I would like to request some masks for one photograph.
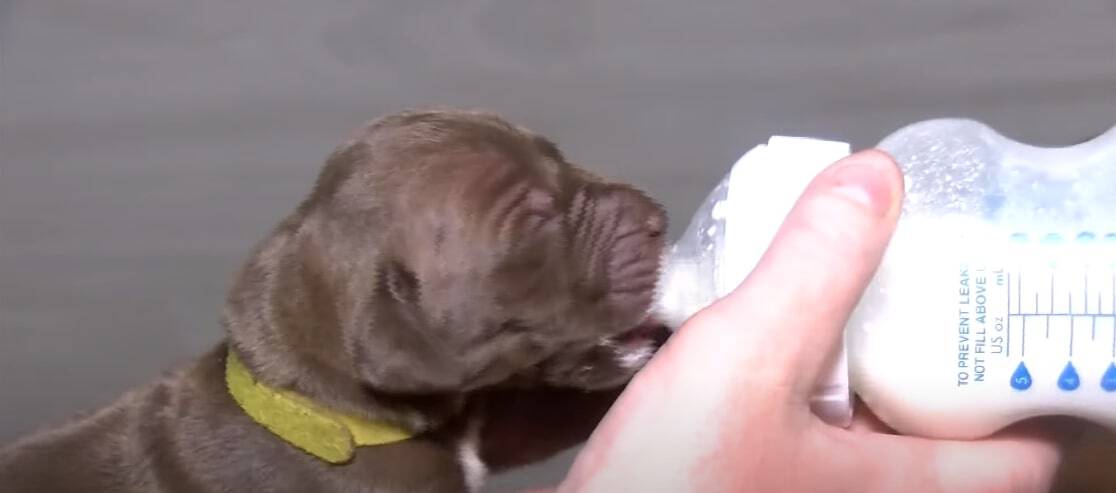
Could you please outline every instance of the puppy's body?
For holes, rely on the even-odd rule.
[[[646,315],[653,295],[665,218],[660,208],[633,188],[604,181],[566,162],[553,143],[488,114],[458,111],[400,113],[374,122],[332,154],[309,197],[258,247],[235,281],[222,318],[229,338],[210,353],[90,415],[0,449],[0,491],[465,491],[476,488],[487,472],[541,459],[583,440],[633,373],[647,360],[664,333],[647,331]],[[409,429],[415,437],[391,444],[359,447],[351,461],[335,466],[298,449],[252,420],[232,399],[225,384],[225,357],[234,351],[257,381],[294,392],[330,409]]]
[[[464,473],[456,455],[454,440],[465,438],[449,430],[423,437],[377,447],[359,447],[352,463],[335,467],[287,444],[250,419],[233,401],[224,388],[224,351],[222,346],[194,362],[122,397],[116,404],[23,443],[0,455],[0,490],[7,492],[107,492],[386,491],[467,491]]]

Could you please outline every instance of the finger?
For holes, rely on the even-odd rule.
[[[1065,450],[1065,445],[1076,433],[1079,424],[1069,419],[1033,421],[1017,425],[988,438],[970,441],[935,440],[895,435],[834,432],[838,439],[847,442],[840,449],[853,450],[862,476],[874,478],[873,483],[863,491],[937,491],[954,493],[998,491],[1027,492],[1048,491],[1054,479]]]
[[[942,491],[981,492],[989,491],[1042,492],[1049,491],[1063,454],[1062,439],[1052,432],[1032,424],[997,435],[992,438],[975,442],[944,442],[933,445],[932,474],[938,476]]]
[[[751,326],[773,328],[765,331],[748,331],[763,339],[751,342],[764,346],[766,371],[791,376],[798,391],[808,394],[837,343],[847,318],[876,269],[895,226],[902,195],[902,176],[893,159],[882,151],[868,150],[842,159],[819,174],[806,189],[786,218],[771,244],[749,276],[735,291],[710,307],[708,316],[714,316],[738,326],[744,321]]]

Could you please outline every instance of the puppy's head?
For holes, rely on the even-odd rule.
[[[604,180],[568,162],[552,142],[486,113],[450,110],[396,114],[371,123],[332,154],[307,200],[261,247],[240,278],[229,304],[229,319],[274,328],[271,335],[251,338],[257,346],[270,341],[299,356],[299,362],[351,375],[378,390],[400,393],[460,392],[512,381],[600,389],[621,384],[650,357],[665,332],[647,319],[657,279],[666,219],[662,208],[633,187]]]

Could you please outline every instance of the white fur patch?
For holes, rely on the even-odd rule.
[[[457,448],[457,458],[462,467],[464,477],[469,493],[479,492],[488,476],[488,468],[479,455],[481,416],[472,416]]]
[[[610,338],[605,338],[600,341],[601,345],[610,349],[614,353],[617,365],[626,369],[638,369],[645,365],[651,358],[654,354],[655,350],[652,343],[643,344],[633,347],[621,344]]]
[[[635,369],[640,368],[648,362],[654,354],[653,348],[649,345],[642,345],[637,348],[617,351],[617,361],[620,366],[627,369]]]

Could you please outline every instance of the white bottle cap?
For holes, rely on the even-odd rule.
[[[717,291],[723,296],[740,284],[765,252],[789,212],[814,177],[830,165],[850,154],[849,143],[797,137],[772,136],[766,145],[757,146],[740,158],[731,171],[725,206],[725,239],[723,261],[716,275]],[[851,423],[853,407],[847,367],[847,353],[843,337],[842,343],[835,357],[831,371],[820,380],[811,401],[813,412],[826,422],[836,426],[846,427]]]

